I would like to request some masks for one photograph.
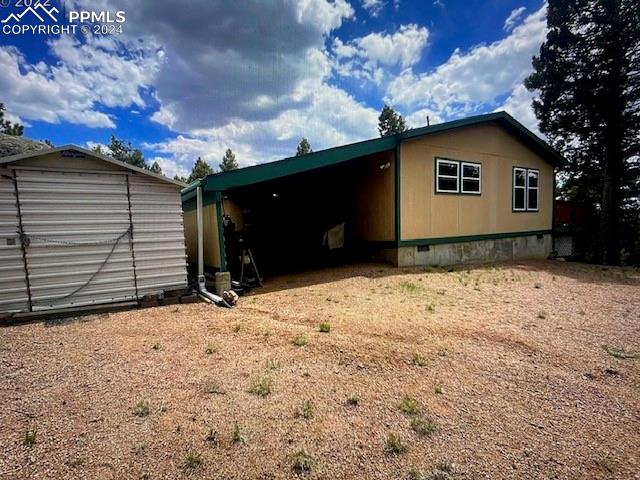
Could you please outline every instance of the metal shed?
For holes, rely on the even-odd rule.
[[[27,313],[106,304],[138,301],[146,294],[161,294],[167,290],[184,289],[187,285],[186,258],[180,193],[181,183],[76,146],[66,146],[41,150],[33,150],[0,158],[0,313]]]

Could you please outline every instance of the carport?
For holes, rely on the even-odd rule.
[[[239,238],[250,248],[262,274],[267,275],[360,260],[386,244],[393,245],[396,230],[395,185],[395,138],[381,138],[271,163],[210,176],[182,191],[189,263],[197,262],[196,187],[203,188],[203,221],[205,270],[211,272],[229,270],[235,279],[239,268],[241,248],[235,240]]]

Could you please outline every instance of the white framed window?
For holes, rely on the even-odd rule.
[[[535,211],[539,211],[539,170],[535,169],[530,169],[519,167],[513,167],[513,192],[512,207],[514,212]]]
[[[461,193],[481,195],[481,164],[469,162],[461,162],[461,180],[460,185],[461,189]]]
[[[440,158],[436,158],[436,193],[459,193],[459,172],[460,166],[459,162]]]
[[[539,170],[529,169],[527,171],[527,211],[538,211],[539,189]]]

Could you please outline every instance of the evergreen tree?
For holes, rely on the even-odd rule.
[[[300,156],[305,155],[312,152],[313,151],[309,142],[308,139],[303,137],[297,147],[296,152],[296,156]]]
[[[176,174],[173,178],[175,180],[184,183],[190,183],[187,177],[184,177]]]
[[[195,163],[190,176],[186,179],[186,183],[191,183],[196,180],[206,177],[206,176],[214,173],[213,169],[204,161],[199,156]]]
[[[231,149],[227,149],[222,159],[222,161],[219,165],[221,172],[224,172],[240,168],[236,160],[235,154],[233,153]]]
[[[108,147],[111,156],[118,160],[140,168],[149,168],[145,161],[143,153],[138,149],[133,148],[130,142],[126,142],[112,135],[110,143]]]
[[[0,103],[0,132],[8,135],[17,136],[22,136],[24,132],[24,126],[16,123],[13,123],[7,120],[4,120],[5,111],[5,107],[3,103]]]
[[[540,96],[533,104],[540,129],[569,162],[563,169],[562,191],[567,197],[583,201],[597,216],[597,231],[590,235],[596,240],[594,260],[611,264],[619,263],[621,250],[637,248],[638,231],[620,230],[638,224],[640,165],[640,73],[640,3],[636,0],[549,0],[547,18],[548,34],[538,56],[533,59],[534,72],[525,80],[525,86]],[[621,237],[628,243],[621,244]]]
[[[404,132],[408,129],[404,118],[394,110],[395,109],[385,103],[378,118],[378,128],[380,136],[383,137],[393,135]]]
[[[152,173],[154,173],[162,175],[163,173],[161,168],[157,161],[154,161],[154,162],[149,169]]]

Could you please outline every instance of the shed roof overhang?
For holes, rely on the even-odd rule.
[[[116,159],[109,156],[105,155],[73,145],[67,145],[59,147],[30,151],[0,158],[0,166],[16,162],[22,160],[46,155],[50,154],[70,151],[74,151],[86,156],[92,157],[123,168],[131,171],[153,177],[164,182],[175,185],[179,187],[184,187],[184,183],[152,172],[148,170],[134,166]]]
[[[402,141],[459,128],[486,123],[496,123],[500,125],[553,166],[561,166],[564,162],[563,157],[549,145],[505,112],[495,112],[409,130],[399,134],[364,141],[310,153],[301,157],[293,157],[221,173],[213,174],[192,183],[182,191],[183,203],[195,197],[195,189],[201,185],[204,191],[222,192],[232,188],[245,186],[324,167],[372,154],[394,150]]]

